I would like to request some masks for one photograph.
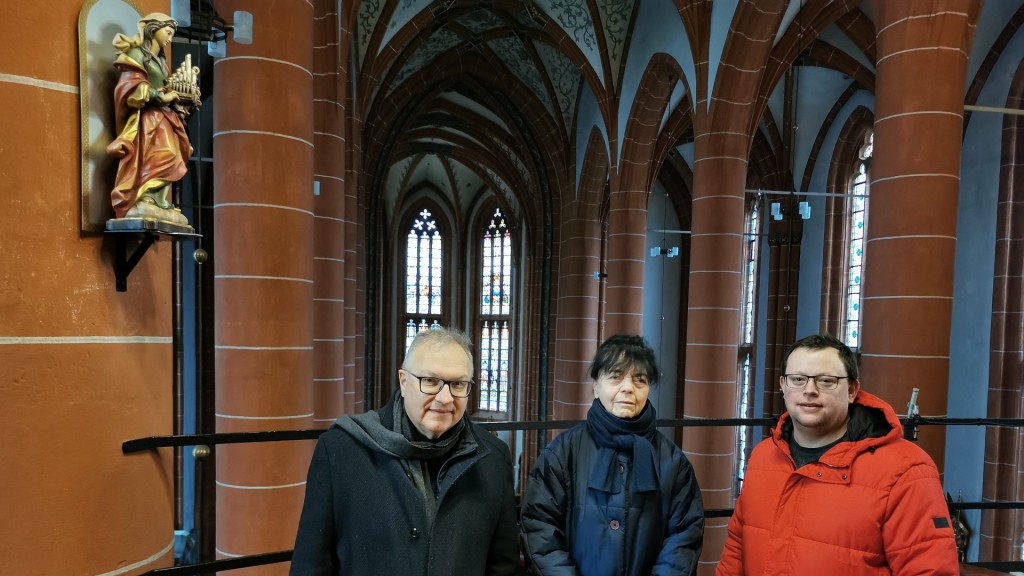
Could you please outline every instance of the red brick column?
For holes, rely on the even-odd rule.
[[[216,163],[216,257],[215,266],[216,332],[217,432],[232,432],[308,428],[313,424],[314,249],[313,8],[310,3],[245,2],[236,6],[254,13],[254,41],[248,47],[229,42],[227,57],[216,62],[214,148]],[[289,549],[293,545],[312,443],[279,442],[256,444],[230,444],[217,447],[217,551],[220,558]],[[260,573],[286,574],[289,565],[280,563]],[[219,12],[231,15],[237,3],[218,2]]]
[[[376,407],[367,405],[365,390],[365,376],[366,298],[365,287],[367,282],[366,273],[366,253],[367,255],[365,220],[362,215],[366,214],[367,208],[355,177],[356,162],[361,160],[361,152],[357,147],[350,157],[351,170],[346,187],[346,214],[359,215],[352,219],[356,225],[346,228],[346,262],[353,265],[346,266],[345,289],[346,306],[345,315],[345,325],[351,327],[346,339],[345,361],[346,393],[346,408],[351,397],[351,412],[360,413]],[[361,140],[361,124],[357,121],[353,121],[349,140],[354,143]],[[389,398],[377,398],[378,406],[387,401]]]
[[[601,228],[600,213],[607,163],[603,140],[592,138],[581,174],[578,195],[574,193],[562,196],[573,198],[560,211],[563,221],[558,227],[560,231],[558,276],[557,317],[555,321],[555,343],[554,376],[551,396],[553,401],[552,419],[584,419],[593,401],[593,382],[589,376],[590,363],[599,343],[600,321],[600,287],[603,279],[595,278],[595,273],[601,273]]]
[[[607,274],[605,281],[605,322],[604,337],[620,333],[642,333],[644,268],[647,257],[646,237],[648,200],[656,163],[654,156],[660,120],[680,72],[669,59],[655,56],[649,64],[640,83],[621,148],[621,156],[611,161],[619,168],[618,175],[611,178],[612,191],[609,199],[608,230],[606,250]],[[616,147],[613,139],[610,147]]]
[[[341,58],[339,19],[336,2],[319,0],[314,11],[314,133],[315,153],[314,160],[315,178],[319,185],[319,195],[314,198],[315,223],[314,260],[314,371],[315,427],[327,428],[339,415],[347,412],[344,400],[346,385],[344,371],[346,326],[344,285],[346,268],[345,229],[353,225],[346,220],[345,201],[346,138],[344,129],[345,117],[344,101],[347,84],[344,80]]]
[[[741,298],[747,139],[741,133],[702,134],[696,141],[692,215],[684,399],[685,417],[714,418],[735,417],[738,404],[737,372]],[[735,427],[691,427],[684,431],[682,447],[697,473],[706,509],[732,508],[736,470],[737,431]],[[711,574],[724,545],[728,518],[707,520],[703,547],[706,551],[701,567],[701,574]]]
[[[620,190],[611,192],[608,218],[607,261],[605,327],[604,333],[609,336],[618,333],[641,333],[642,326],[643,283],[646,241],[646,225],[647,217],[646,204],[647,192],[638,190],[628,191]]]
[[[864,276],[862,385],[891,403],[899,413],[905,413],[912,387],[920,388],[919,405],[922,416],[946,415],[957,210],[962,134],[963,99],[967,57],[981,3],[973,0],[919,0],[896,2],[872,1],[876,22],[878,51],[875,131]],[[942,470],[945,434],[941,427],[922,427],[919,440]]]
[[[691,248],[684,403],[685,417],[718,418],[738,415],[738,367],[743,283],[746,187],[752,136],[762,116],[757,94],[770,60],[770,52],[787,4],[782,0],[746,0],[738,3],[714,82],[711,100],[706,99],[707,77],[698,78],[694,118],[695,148]],[[691,428],[684,431],[683,450],[694,464],[706,508],[731,508],[734,499],[738,456],[737,431],[736,427]],[[713,574],[725,543],[728,518],[711,518],[706,522],[703,551],[698,576]]]
[[[362,363],[356,361],[362,359],[365,330],[365,305],[358,281],[357,274],[365,268],[365,251],[359,250],[360,240],[364,237],[363,220],[358,199],[359,181],[357,169],[361,155],[359,147],[360,136],[359,123],[354,116],[354,99],[351,90],[346,90],[341,101],[344,122],[345,146],[345,167],[343,191],[346,220],[343,239],[345,266],[343,282],[345,341],[343,359],[344,384],[343,389],[343,405],[345,413],[359,413],[365,411],[364,400],[364,378]],[[357,14],[350,8],[339,14],[341,31],[340,40],[341,56],[338,63],[341,73],[341,82],[347,86],[351,85],[350,75],[356,72],[350,68],[352,44],[349,38],[354,27],[349,20]],[[361,313],[356,314],[357,305]]]

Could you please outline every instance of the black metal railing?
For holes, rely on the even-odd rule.
[[[122,453],[127,454],[167,447],[308,440],[316,440],[326,429],[297,430],[158,436],[145,437],[122,442]],[[287,550],[180,566],[156,569],[146,572],[141,576],[190,576],[286,562],[291,559],[293,550]],[[972,418],[929,418],[916,415],[902,420],[907,438],[916,438],[916,427],[924,425],[962,426],[993,426],[1024,427],[1024,419]],[[778,418],[731,418],[709,419],[685,418],[681,419],[660,419],[656,421],[656,427],[774,426]],[[482,428],[492,431],[543,431],[569,428],[583,421],[577,420],[559,420],[555,421],[525,421],[477,422]],[[1004,501],[1000,502],[949,502],[950,510],[988,509],[1024,509],[1024,501]],[[964,564],[1004,572],[1024,571],[1024,561],[1012,562],[972,562]],[[731,517],[733,509],[705,509],[705,518]]]

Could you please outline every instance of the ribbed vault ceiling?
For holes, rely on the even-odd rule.
[[[738,2],[645,0],[644,10],[656,8],[679,19],[669,23],[643,20],[640,3],[634,0],[361,1],[354,31],[357,110],[365,126],[367,170],[387,174],[378,187],[384,218],[392,218],[404,195],[427,188],[441,195],[456,214],[465,214],[482,192],[493,190],[518,220],[538,200],[529,197],[542,187],[537,179],[572,179],[574,175],[542,173],[537,160],[574,152],[582,92],[589,89],[598,105],[606,140],[620,129],[621,106],[633,102],[635,85],[628,82],[628,66],[645,67],[651,43],[688,43],[692,51],[706,44],[710,53],[704,65],[704,88],[712,87],[738,12],[748,19],[743,26],[779,26],[767,73],[776,76],[794,62],[801,66],[837,68],[851,81],[869,89],[873,84],[873,28],[867,3],[859,7],[822,0],[781,0],[755,3],[754,7],[773,6],[758,24]],[[679,64],[683,71],[672,103],[686,110],[665,110],[665,124],[672,114],[690,116],[694,98],[683,98],[700,88],[701,56]],[[781,106],[774,85],[760,87],[760,96],[769,112]],[[643,46],[642,62],[629,62],[631,48]],[[782,116],[764,123],[770,140]],[[560,157],[551,165],[572,166],[577,158]]]

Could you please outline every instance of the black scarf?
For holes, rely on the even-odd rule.
[[[397,458],[424,498],[425,502],[428,526],[432,523],[435,504],[435,494],[428,466],[428,461],[446,456],[459,445],[466,427],[465,416],[437,440],[428,440],[417,432],[406,414],[400,389],[396,389],[390,402],[380,410],[349,416],[340,416],[335,423],[367,446]]]
[[[657,489],[656,478],[656,459],[654,448],[657,432],[655,425],[656,419],[654,407],[648,402],[643,411],[636,418],[628,420],[610,414],[601,403],[599,399],[595,399],[587,417],[586,425],[588,431],[599,448],[589,478],[588,487],[608,492],[612,491],[614,473],[613,460],[616,451],[632,449],[632,471],[631,492],[636,493],[653,491]]]

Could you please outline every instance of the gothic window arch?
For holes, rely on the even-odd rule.
[[[761,232],[759,207],[762,199],[759,193],[748,205],[745,224],[744,247],[743,287],[741,315],[741,341],[739,346],[738,373],[740,393],[739,402],[739,416],[746,418],[753,417],[755,377],[754,362],[757,308],[758,278]],[[741,488],[747,462],[753,443],[753,427],[741,426],[738,431],[737,468],[737,494]]]
[[[847,282],[843,334],[843,340],[851,349],[859,350],[861,340],[862,294],[868,199],[870,184],[869,172],[873,149],[873,133],[868,131],[858,152],[858,159],[854,164],[849,187],[849,197],[847,203]]]
[[[859,107],[853,111],[841,130],[829,168],[827,191],[829,195],[825,203],[824,254],[823,252],[820,330],[834,335],[855,349],[859,349],[862,339],[859,322],[863,317],[861,292],[866,251],[866,233],[868,222],[868,197],[870,186],[870,170],[873,147],[873,119],[870,110]]]
[[[511,413],[510,408],[513,391],[511,386],[513,369],[512,344],[515,332],[514,311],[516,306],[515,271],[513,260],[514,237],[512,224],[507,215],[499,206],[483,211],[481,225],[477,227],[475,239],[479,255],[471,269],[475,270],[479,281],[475,307],[476,324],[473,336],[477,341],[477,377],[476,396],[478,413],[488,417],[507,418]]]
[[[404,331],[404,350],[408,349],[417,332],[433,327],[443,325],[448,307],[450,288],[444,273],[450,239],[431,207],[423,206],[412,213],[403,229],[405,233],[401,275],[403,290],[401,303]]]

